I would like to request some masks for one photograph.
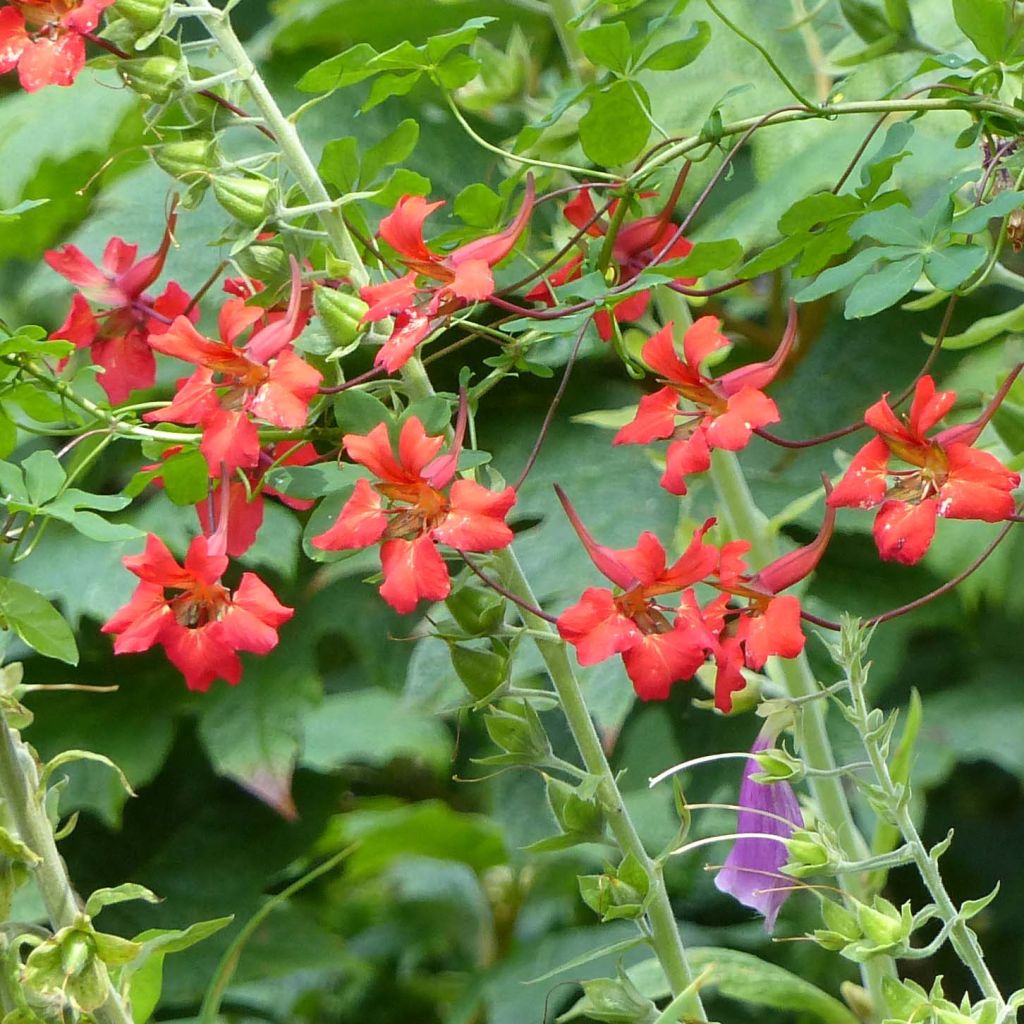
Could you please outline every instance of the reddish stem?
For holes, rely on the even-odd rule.
[[[509,590],[502,585],[485,574],[468,556],[465,552],[460,552],[461,556],[472,572],[476,575],[489,587],[502,596],[511,601],[524,610],[552,624],[557,624],[557,618],[534,606]]]

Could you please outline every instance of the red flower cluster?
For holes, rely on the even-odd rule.
[[[191,377],[179,382],[178,392],[169,407],[144,415],[150,422],[174,422],[199,425],[204,430],[200,449],[214,473],[258,466],[260,447],[256,418],[287,430],[305,426],[309,402],[317,392],[323,376],[289,347],[301,329],[300,297],[301,293],[298,265],[293,261],[293,286],[287,313],[256,330],[242,347],[234,344],[241,335],[265,316],[262,309],[246,305],[242,299],[227,300],[219,314],[220,340],[209,339],[199,334],[186,317],[179,316],[165,333],[150,338],[152,348],[197,365]]]
[[[937,517],[998,522],[1014,513],[1014,502],[1010,492],[1020,484],[1020,475],[1007,469],[993,454],[972,448],[1002,396],[974,423],[952,427],[927,437],[927,432],[950,411],[956,399],[955,391],[937,391],[932,377],[925,375],[918,380],[909,414],[902,422],[890,408],[887,394],[865,412],[865,421],[878,435],[858,451],[847,471],[829,498],[831,507],[870,508],[881,505],[874,524],[874,539],[882,558],[910,565],[920,560],[930,545],[935,532]],[[889,462],[893,457],[911,468],[890,469]]]
[[[82,35],[97,28],[102,12],[115,0],[8,0],[8,5],[0,9],[0,74],[17,68],[21,85],[29,93],[50,84],[70,86],[85,64],[85,43]]]
[[[592,665],[619,652],[637,695],[646,700],[667,698],[673,683],[691,678],[710,656],[717,664],[715,703],[722,712],[731,710],[733,693],[743,688],[742,666],[760,671],[770,656],[794,657],[802,651],[805,639],[801,629],[799,600],[794,596],[775,596],[810,573],[816,567],[831,534],[835,513],[830,509],[815,542],[790,553],[755,575],[747,574],[741,557],[750,547],[746,541],[731,542],[719,549],[703,540],[712,520],[695,532],[684,554],[669,567],[663,547],[651,533],[642,533],[635,548],[616,550],[597,544],[559,488],[559,498],[594,564],[618,589],[587,588],[579,602],[560,615],[556,624],[562,638],[576,647],[580,665]],[[693,587],[701,582],[721,592],[702,608]],[[682,594],[675,608],[662,605],[658,599],[677,592]]]
[[[710,316],[701,317],[687,330],[683,340],[684,360],[678,357],[673,339],[673,325],[669,323],[647,341],[642,350],[642,359],[664,379],[666,386],[642,398],[635,418],[615,435],[614,444],[637,444],[671,438],[661,485],[674,494],[683,495],[687,493],[686,476],[706,471],[710,466],[713,447],[737,452],[748,444],[754,429],[780,420],[777,405],[760,390],[773,380],[796,340],[796,309],[791,306],[789,323],[780,345],[770,361],[743,366],[716,379],[702,373],[701,364],[714,352],[730,344],[720,332],[720,321]]]
[[[656,263],[683,258],[693,249],[692,243],[683,237],[675,238],[677,227],[670,219],[681,185],[681,181],[659,215],[622,222],[613,242],[610,261],[618,270],[616,283],[622,285],[634,280],[643,269]],[[594,320],[602,339],[608,341],[613,335],[612,315],[618,323],[634,322],[645,314],[650,302],[650,291],[644,290],[630,295],[618,304],[611,315],[603,309],[596,314]],[[582,189],[564,209],[564,214],[571,224],[591,237],[605,237],[610,226],[596,217],[596,212],[589,189]],[[583,254],[579,253],[526,294],[526,298],[550,306],[556,306],[559,300],[552,290],[578,278],[582,275]],[[696,279],[680,278],[675,283],[691,285]],[[620,201],[615,199],[608,211],[613,215]]]
[[[143,555],[125,557],[123,564],[141,580],[130,602],[115,613],[101,631],[118,636],[113,647],[116,654],[142,652],[160,644],[170,661],[181,671],[190,690],[206,691],[215,679],[222,678],[232,685],[239,683],[242,668],[237,651],[266,654],[278,644],[277,628],[293,616],[293,610],[280,604],[267,586],[253,573],[244,573],[237,589],[233,593],[220,582],[229,562],[224,554],[215,552],[216,544],[204,536],[193,539],[183,565],[179,565],[160,539],[150,534]]]
[[[422,231],[424,219],[444,202],[427,203],[421,196],[403,195],[392,212],[381,221],[378,233],[395,251],[408,270],[404,276],[381,284],[362,288],[359,295],[371,306],[363,318],[367,323],[395,316],[393,332],[376,355],[375,365],[391,373],[401,368],[411,356],[417,345],[456,311],[473,302],[486,300],[495,290],[492,268],[511,252],[527,224],[532,211],[535,191],[532,177],[527,179],[526,195],[518,213],[510,225],[500,233],[486,236],[458,247],[445,254],[432,251],[424,241]]]
[[[155,252],[137,261],[138,248],[117,237],[110,240],[104,251],[102,267],[98,267],[73,244],[45,252],[44,258],[47,264],[82,290],[74,295],[68,317],[51,337],[72,341],[78,348],[91,347],[92,360],[104,369],[98,380],[113,405],[125,401],[133,390],[152,387],[155,380],[155,362],[150,343],[151,338],[166,331],[173,318],[186,313],[191,299],[176,283],[170,282],[159,297],[153,298],[145,293],[161,274],[173,238],[176,216],[172,209],[160,247]],[[94,311],[89,301],[107,309]],[[192,320],[198,319],[198,310],[189,313]]]
[[[378,478],[375,484],[361,478],[331,528],[312,539],[315,545],[325,550],[359,549],[381,542],[380,554],[384,578],[379,594],[399,613],[410,613],[421,599],[444,600],[451,590],[448,569],[437,549],[439,542],[460,551],[486,552],[510,545],[513,535],[504,519],[517,499],[511,486],[496,493],[469,479],[454,479],[465,423],[464,407],[450,452],[440,455],[444,437],[427,435],[420,420],[411,415],[401,428],[396,459],[386,424],[380,424],[365,435],[346,434],[342,442],[348,455]]]

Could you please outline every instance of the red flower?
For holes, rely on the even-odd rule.
[[[235,474],[228,479],[228,492],[226,540],[226,554],[231,557],[240,557],[250,549],[263,522],[264,514],[264,496],[273,496],[292,509],[305,510],[313,506],[314,501],[292,498],[283,494],[262,482],[265,473],[272,466],[304,466],[318,461],[319,457],[314,447],[307,442],[284,441],[276,443],[271,449],[261,449],[257,468],[244,470],[249,483],[248,489]],[[195,506],[203,532],[208,535],[214,532],[214,511],[220,507],[220,492],[225,483],[220,478],[213,480],[209,498]]]
[[[617,653],[622,655],[627,674],[641,700],[666,699],[674,682],[691,678],[705,660],[706,648],[704,632],[691,628],[691,623],[678,615],[672,623],[657,598],[683,590],[716,571],[719,551],[712,545],[703,543],[704,532],[714,523],[710,520],[694,533],[689,547],[675,563],[668,567],[665,551],[653,533],[642,533],[635,548],[615,550],[599,545],[588,532],[561,489],[557,489],[561,502],[595,565],[619,589],[617,593],[608,588],[587,588],[579,602],[558,616],[557,627],[563,639],[575,646],[580,665],[592,665]]]
[[[618,270],[616,284],[622,285],[634,280],[643,269],[659,262],[684,258],[694,246],[682,236],[671,241],[678,227],[670,220],[681,186],[681,181],[659,214],[623,222],[613,242],[611,261]],[[619,324],[634,321],[642,317],[649,306],[650,292],[645,290],[628,296],[616,305],[611,315],[602,309],[594,317],[601,338],[607,341],[613,336],[612,315]],[[595,219],[596,213],[589,189],[582,189],[563,211],[570,223],[592,237],[604,237],[609,227],[603,220]],[[554,307],[558,301],[553,289],[580,277],[583,259],[582,254],[578,254],[527,293],[526,298]],[[680,278],[675,283],[692,286],[696,279]],[[613,216],[620,200],[615,200],[608,210]]]
[[[376,484],[360,478],[333,526],[313,539],[314,545],[328,551],[363,548],[381,542],[381,560],[384,578],[379,594],[399,613],[411,613],[420,599],[444,600],[450,592],[449,572],[436,547],[439,542],[460,551],[484,552],[506,547],[514,537],[504,519],[517,499],[513,487],[495,493],[469,479],[458,479],[444,492],[453,479],[466,416],[463,410],[450,453],[439,456],[444,437],[427,435],[420,420],[411,415],[402,426],[396,459],[386,424],[379,424],[366,435],[346,434],[342,440],[347,454],[378,478]]]
[[[433,252],[423,240],[422,228],[425,218],[444,203],[429,203],[420,196],[403,195],[392,212],[381,221],[378,233],[396,252],[409,271],[404,277],[360,289],[360,297],[371,306],[363,318],[367,323],[395,316],[393,332],[376,355],[375,365],[391,373],[401,368],[411,356],[417,345],[456,311],[471,303],[486,300],[495,289],[492,268],[511,252],[529,220],[535,193],[533,179],[529,176],[522,206],[512,223],[501,233],[486,236],[458,247],[445,254]]]
[[[9,0],[9,5],[0,9],[0,74],[18,68],[20,84],[29,93],[49,84],[70,86],[85,64],[85,43],[81,34],[91,32],[98,25],[101,12],[115,0],[83,0],[79,3],[66,0]]]
[[[323,377],[288,347],[298,331],[300,291],[297,264],[293,263],[293,293],[286,316],[253,333],[243,348],[234,344],[238,337],[264,315],[262,310],[231,299],[222,307],[219,319],[220,341],[202,337],[185,317],[178,317],[166,332],[150,339],[154,349],[198,365],[198,369],[182,383],[168,408],[145,414],[145,420],[156,422],[167,421],[200,425],[204,431],[200,449],[210,466],[231,473],[237,468],[257,466],[261,446],[253,417],[286,429],[299,429],[305,425],[309,402],[316,393]]]
[[[44,260],[55,270],[82,290],[74,295],[71,309],[64,323],[51,337],[72,341],[79,348],[92,347],[92,360],[105,370],[98,378],[113,405],[125,401],[133,390],[152,387],[155,380],[155,361],[147,338],[166,331],[174,317],[184,314],[190,303],[190,297],[174,282],[169,283],[163,293],[155,299],[144,292],[161,274],[173,238],[176,216],[172,209],[159,250],[137,261],[138,248],[117,237],[110,240],[104,251],[102,268],[98,267],[73,244],[45,252]],[[90,301],[109,308],[96,313],[90,306]],[[189,313],[192,320],[198,319],[198,309]]]
[[[754,429],[780,420],[776,404],[760,390],[772,381],[791,348],[796,336],[796,316],[791,306],[789,325],[777,350],[770,361],[743,366],[716,379],[704,375],[699,367],[710,354],[730,344],[720,332],[720,320],[710,316],[701,317],[687,330],[683,340],[684,362],[677,354],[673,338],[673,324],[666,325],[646,342],[642,351],[643,360],[662,377],[667,386],[641,399],[635,418],[615,435],[613,444],[639,444],[671,437],[661,484],[674,495],[687,493],[686,476],[708,470],[713,447],[735,451],[747,446]]]
[[[857,452],[846,473],[828,499],[831,507],[871,508],[881,504],[874,526],[874,539],[882,558],[911,565],[924,556],[934,536],[937,517],[998,522],[1013,514],[1015,505],[1010,492],[1020,484],[1020,475],[1007,469],[993,454],[972,448],[1003,396],[998,394],[988,410],[974,423],[948,428],[927,438],[927,432],[951,410],[957,396],[953,391],[937,392],[931,375],[919,378],[908,417],[899,420],[887,402],[888,393],[865,412],[865,422],[878,434]],[[889,461],[894,457],[913,468],[906,470],[889,469]]]
[[[117,611],[101,630],[118,636],[113,646],[116,654],[141,652],[161,644],[169,660],[181,671],[190,690],[206,691],[214,680],[221,677],[233,686],[239,682],[242,668],[237,651],[266,654],[278,644],[277,628],[292,617],[293,610],[280,604],[267,586],[253,573],[245,573],[233,594],[220,581],[229,561],[225,555],[212,553],[206,536],[193,539],[183,565],[179,565],[160,539],[150,534],[143,554],[124,558],[124,565],[141,580],[130,602]]]

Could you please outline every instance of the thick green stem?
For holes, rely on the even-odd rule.
[[[949,940],[959,958],[972,974],[983,996],[995,1001],[1002,1017],[1005,1001],[985,962],[983,950],[975,934],[961,917],[946,888],[936,861],[929,855],[910,813],[907,795],[894,781],[878,733],[869,722],[869,709],[865,693],[867,672],[858,658],[849,668],[849,686],[857,728],[881,790],[886,800],[894,822],[909,849],[912,859],[938,911],[939,918],[949,929]]]
[[[649,879],[651,899],[647,914],[651,932],[651,943],[674,995],[678,996],[692,984],[693,979],[668,895],[661,868],[647,853],[627,811],[566,651],[565,644],[547,621],[528,612],[519,610],[524,623],[530,629],[560,701],[562,709],[588,772],[600,779],[600,796],[613,836],[624,854],[631,854],[642,866]],[[536,606],[537,601],[512,549],[506,549],[492,554],[491,559],[505,587],[531,605]],[[695,990],[684,1006],[687,1017],[701,1021],[707,1020],[699,996]]]
[[[22,842],[40,858],[32,870],[52,927],[55,932],[74,923],[80,912],[80,906],[55,842],[52,827],[44,809],[36,763],[29,748],[4,720],[0,717],[0,796]],[[106,1001],[92,1013],[98,1024],[132,1024],[132,1014],[108,979]]]
[[[337,256],[351,264],[350,278],[358,286],[366,285],[369,279],[365,266],[341,213],[335,206],[302,142],[294,124],[284,115],[234,31],[227,14],[220,11],[212,13],[205,0],[188,0],[189,5],[196,10],[225,57],[235,68],[269,128],[273,133],[284,160],[310,203],[319,207],[318,217],[331,242]]]

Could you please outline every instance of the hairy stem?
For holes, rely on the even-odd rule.
[[[879,731],[869,723],[870,710],[866,696],[867,669],[858,656],[846,666],[855,724],[894,823],[902,835],[912,859],[938,911],[938,917],[948,928],[949,940],[959,958],[970,972],[983,996],[995,1001],[1000,1011],[1000,1019],[1005,1006],[1005,1001],[985,962],[983,951],[976,935],[962,919],[945,886],[936,860],[930,856],[910,813],[908,792],[894,780],[880,740]]]
[[[328,236],[337,256],[351,264],[350,278],[358,286],[367,285],[369,278],[360,253],[344,220],[341,210],[332,204],[332,200],[303,144],[294,123],[285,116],[235,33],[226,12],[212,12],[204,0],[186,0],[196,10],[226,59],[232,64],[276,139],[283,158],[310,203],[318,206],[318,217]]]
[[[36,763],[30,749],[0,716],[0,795],[20,838],[40,859],[32,870],[54,932],[73,924],[80,911],[80,905],[55,842],[52,828],[44,807]],[[106,1000],[92,1013],[98,1024],[132,1024],[132,1014],[108,979]]]

